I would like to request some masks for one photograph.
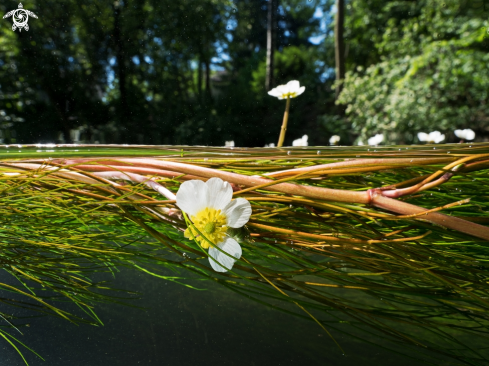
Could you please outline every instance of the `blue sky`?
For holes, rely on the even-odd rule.
[[[317,7],[313,17],[320,20],[320,34],[309,38],[309,41],[313,44],[318,45],[323,42],[326,36],[327,28],[327,17],[320,7]],[[224,69],[218,64],[224,61],[228,61],[230,58],[226,51],[225,46],[217,43],[215,45],[218,55],[212,58],[211,69],[215,71]],[[114,88],[115,74],[113,66],[115,65],[116,61],[115,56],[109,60],[109,64],[107,67],[107,78],[110,90]],[[236,22],[233,18],[227,24],[226,28],[231,31],[236,27]],[[132,61],[135,65],[139,65],[141,61],[139,56],[133,56]],[[154,61],[148,56],[144,56],[144,61],[150,64]],[[228,38],[231,42],[232,38],[231,33],[228,33]],[[196,68],[198,63],[194,62],[191,65]],[[334,13],[336,9],[331,9],[332,13]],[[323,77],[327,77],[326,73],[324,73]],[[155,42],[157,42],[158,38],[155,38]]]

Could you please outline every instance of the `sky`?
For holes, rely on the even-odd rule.
[[[320,34],[309,38],[309,40],[312,44],[317,45],[324,41],[327,31],[327,17],[320,7],[317,7],[313,17],[320,20]],[[219,44],[215,44],[216,49],[218,52],[217,56],[211,59],[211,70],[216,71],[225,70],[220,64],[224,61],[228,61],[230,58],[224,46]],[[115,77],[114,67],[116,60],[114,57],[109,60],[109,64],[107,67],[107,78],[110,90],[116,86],[114,85]],[[235,19],[230,19],[226,28],[230,31],[228,34],[228,39],[232,41],[232,36],[230,32],[237,26]],[[139,65],[141,61],[138,56],[133,56],[132,61],[135,65]],[[147,55],[143,59],[148,63],[152,64],[152,61]],[[323,79],[327,77],[328,69],[323,75]],[[197,68],[197,62],[194,62],[191,66]],[[334,7],[331,10],[333,14],[335,11]],[[318,67],[323,67],[323,65],[318,65]]]

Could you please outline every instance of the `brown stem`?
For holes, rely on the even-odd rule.
[[[170,200],[175,200],[176,198],[175,194],[174,194],[166,188],[159,184],[155,182],[150,178],[137,174],[125,172],[109,171],[104,172],[95,172],[94,175],[110,180],[114,179],[127,180],[137,183],[142,183],[151,188],[162,195]]]
[[[406,167],[406,165],[411,166],[438,164],[453,162],[455,159],[452,157],[446,158],[399,158],[387,159],[383,158],[375,159],[358,159],[352,160],[313,166],[273,172],[264,174],[264,175],[276,178],[319,169],[318,168],[330,169],[347,167],[371,165],[374,166],[382,165],[387,166],[388,164],[392,168],[401,166]]]
[[[453,229],[479,238],[489,241],[489,228],[478,224],[455,217],[432,212],[423,216],[423,220],[431,222],[447,228]],[[388,211],[398,213],[404,215],[410,215],[419,213],[426,211],[424,208],[383,196],[380,190],[370,190],[372,198],[371,203],[374,206]]]
[[[286,109],[284,113],[283,121],[279,138],[278,142],[277,147],[282,147],[284,140],[287,128],[288,119],[289,115],[290,103],[290,96],[287,96]]]
[[[377,189],[361,192],[341,190],[287,183],[279,183],[266,188],[267,190],[280,192],[296,196],[300,196],[330,201],[350,203],[369,204],[388,211],[405,215],[414,215],[425,211],[427,209],[382,196],[382,189]],[[169,170],[208,178],[217,177],[229,182],[250,187],[271,183],[275,181],[258,177],[254,177],[187,164],[161,160],[151,159],[129,158],[118,161],[122,169],[124,163],[141,167]],[[432,212],[423,216],[424,220],[489,241],[489,228],[481,225],[454,217]],[[79,161],[87,162],[87,159],[67,159],[62,162],[68,165],[76,165]],[[115,161],[98,161],[99,164],[111,164]],[[452,163],[444,169],[450,169],[456,164]],[[11,162],[10,166],[17,165]],[[52,163],[58,163],[54,159]]]
[[[112,164],[110,166],[96,165],[77,165],[77,169],[85,171],[94,172],[121,171],[143,175],[149,175],[160,176],[164,177],[171,178],[179,177],[179,179],[187,180],[198,179],[203,179],[197,176],[191,175],[186,175],[182,176],[182,173],[178,172],[158,169],[143,168],[132,166],[126,166],[128,165],[120,166]]]
[[[150,159],[128,158],[130,159],[118,160],[118,164],[123,168],[122,164],[126,163],[131,165],[136,163],[138,167],[152,168],[176,171],[182,173],[190,174],[208,178],[217,177],[231,183],[250,187],[258,185],[273,183],[275,181],[259,177],[253,177],[188,164]],[[361,192],[341,190],[287,183],[280,183],[267,188],[268,190],[291,194],[297,196],[305,196],[311,198],[340,202],[351,203],[369,203],[370,198],[367,192]],[[77,159],[66,159],[63,164],[76,166]],[[99,164],[105,164],[110,165],[115,163],[108,161],[99,161]],[[54,159],[53,162],[58,162]]]

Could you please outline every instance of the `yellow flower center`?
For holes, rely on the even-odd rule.
[[[184,236],[187,238],[192,238],[192,234],[202,247],[206,249],[210,247],[208,240],[214,244],[220,243],[225,237],[227,231],[226,220],[226,216],[219,210],[207,207],[199,212],[194,216],[190,217],[196,228],[206,237],[204,239],[196,230],[190,227],[185,230]]]
[[[287,97],[294,98],[298,95],[297,94],[296,92],[286,92],[288,93],[284,93],[282,96],[285,100]]]

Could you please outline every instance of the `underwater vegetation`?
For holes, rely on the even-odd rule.
[[[190,274],[221,284],[228,289],[270,307],[316,322],[329,337],[337,352],[347,352],[335,338],[344,333],[377,347],[383,347],[426,364],[437,364],[437,357],[449,357],[459,364],[484,365],[488,361],[489,289],[489,174],[489,144],[452,144],[442,145],[368,147],[224,148],[177,146],[55,145],[45,149],[33,146],[5,146],[0,153],[0,264],[10,279],[0,281],[1,321],[0,336],[21,352],[21,335],[26,320],[12,316],[13,308],[20,307],[41,315],[51,315],[76,323],[103,324],[96,314],[97,302],[128,303],[138,289],[118,289],[116,285],[118,268],[128,267],[191,287],[195,284],[185,278]],[[112,283],[96,280],[98,272],[114,274]],[[432,357],[417,355],[416,348],[428,350]],[[405,346],[405,352],[391,348],[395,344]]]

